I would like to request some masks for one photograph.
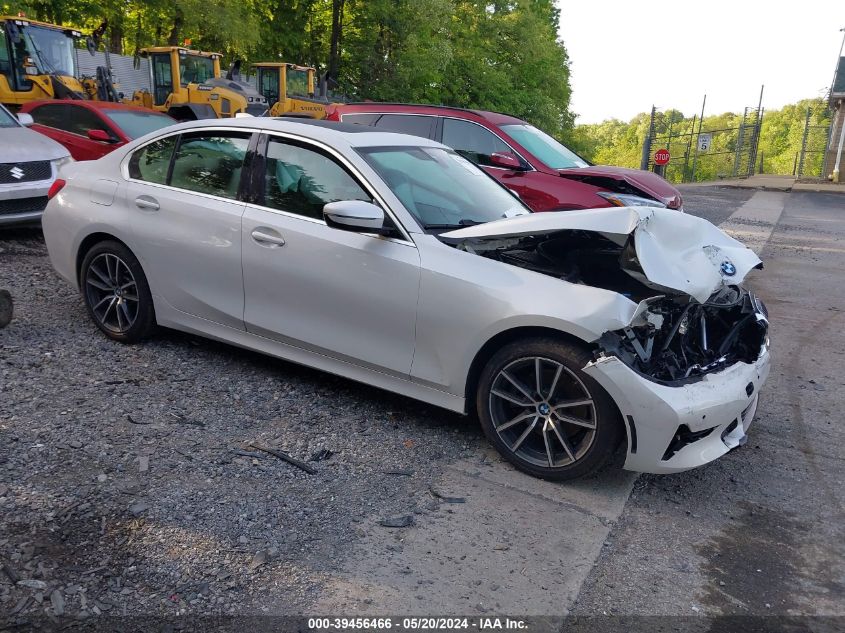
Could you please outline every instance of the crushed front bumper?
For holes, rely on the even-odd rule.
[[[759,392],[769,373],[770,359],[768,347],[764,347],[754,364],[739,362],[721,371],[705,375],[699,381],[677,386],[668,386],[651,381],[634,371],[614,356],[606,356],[588,364],[583,370],[603,386],[615,401],[624,419],[628,437],[628,448],[625,469],[654,473],[672,473],[691,469],[714,460],[745,442],[745,434],[755,414]]]

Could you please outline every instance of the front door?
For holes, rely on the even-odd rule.
[[[150,60],[153,78],[153,104],[156,106],[163,106],[167,100],[168,97],[173,91],[172,62],[170,53],[155,53],[150,56]]]
[[[259,204],[247,205],[243,220],[243,270],[246,301],[244,319],[247,331],[338,358],[401,375],[408,375],[413,357],[420,268],[418,251],[411,242],[331,228],[321,219],[324,203],[340,200],[373,200],[365,188],[335,157],[312,145],[270,137],[255,182]]]

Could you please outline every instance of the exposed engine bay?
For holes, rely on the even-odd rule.
[[[597,342],[598,352],[616,356],[637,372],[659,382],[688,381],[738,362],[754,363],[767,339],[768,324],[765,306],[754,295],[737,285],[724,285],[702,303],[687,294],[654,285],[645,275],[638,259],[633,232],[622,245],[597,232],[577,230],[563,230],[540,235],[480,239],[444,240],[459,249],[566,281],[615,291],[642,306],[629,326],[619,331],[605,332]]]
[[[751,293],[737,286],[727,286],[716,293],[704,304],[681,297],[661,297],[649,305],[648,310],[642,314],[644,324],[628,327],[620,331],[605,333],[598,341],[600,348],[618,357],[635,370],[659,381],[672,382],[689,379],[722,369],[737,362],[754,363],[759,356],[767,338],[768,324],[764,304]]]

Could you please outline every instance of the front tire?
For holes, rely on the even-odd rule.
[[[526,473],[542,478],[557,481],[573,479],[595,472],[611,459],[622,437],[622,428],[618,413],[610,397],[598,383],[581,370],[592,358],[588,351],[564,341],[551,338],[532,338],[507,344],[491,358],[481,373],[476,396],[476,405],[483,432],[504,458]]]
[[[155,328],[155,314],[149,286],[139,261],[127,247],[115,240],[97,243],[86,255],[81,266],[81,289],[88,313],[99,329],[111,339],[125,343],[134,343],[147,338]]]

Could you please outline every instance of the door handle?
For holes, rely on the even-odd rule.
[[[251,232],[251,236],[258,244],[267,245],[271,247],[281,246],[285,244],[285,241],[281,235],[272,229],[261,227],[255,229]]]
[[[155,199],[150,196],[145,195],[141,195],[135,199],[135,203],[138,208],[146,210],[157,211],[160,209],[160,205]]]

